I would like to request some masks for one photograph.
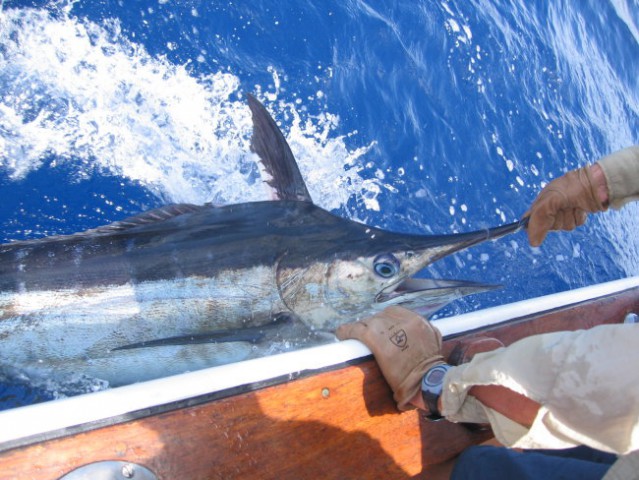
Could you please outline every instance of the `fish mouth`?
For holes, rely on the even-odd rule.
[[[387,288],[379,293],[376,298],[376,303],[384,303],[399,299],[437,293],[447,293],[452,290],[456,290],[463,295],[488,291],[502,288],[501,285],[486,284],[468,281],[437,279],[415,278],[409,278]]]
[[[397,284],[389,287],[379,293],[376,298],[376,302],[381,308],[392,305],[400,305],[428,317],[433,313],[452,301],[467,295],[485,292],[501,288],[501,285],[496,285],[466,281],[437,279],[415,278],[407,278]]]

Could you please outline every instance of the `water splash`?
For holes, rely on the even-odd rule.
[[[117,20],[107,19],[99,24],[71,16],[71,3],[54,12],[42,9],[4,9],[0,32],[0,83],[3,87],[0,99],[0,164],[14,180],[23,179],[28,173],[41,167],[47,158],[55,157],[54,164],[73,164],[79,178],[102,173],[114,174],[142,184],[165,202],[229,203],[269,198],[249,149],[252,124],[238,77],[227,71],[198,75],[191,74],[188,65],[175,65],[162,56],[151,56],[142,46],[127,39]],[[278,117],[283,115],[292,120],[288,138],[315,200],[327,209],[340,208],[353,195],[366,199],[369,206],[375,209],[376,185],[359,177],[358,160],[369,151],[371,145],[348,149],[344,137],[333,135],[340,118],[327,112],[311,117],[300,104],[280,99],[278,72],[271,68],[275,92],[257,92]]]

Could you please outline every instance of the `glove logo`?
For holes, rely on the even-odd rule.
[[[408,347],[407,342],[407,335],[405,331],[406,330],[400,329],[392,334],[390,338],[390,341],[395,345],[403,350]]]

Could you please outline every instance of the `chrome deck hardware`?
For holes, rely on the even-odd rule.
[[[133,463],[120,461],[103,461],[85,465],[70,472],[58,480],[152,480],[158,480],[155,474],[145,467]]]

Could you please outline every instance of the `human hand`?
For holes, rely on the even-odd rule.
[[[524,216],[529,218],[527,231],[530,244],[535,247],[540,245],[544,240],[549,230],[571,230],[584,224],[588,213],[600,212],[607,209],[607,194],[605,178],[601,169],[597,163],[590,167],[585,167],[571,171],[549,183],[540,193]]]
[[[400,410],[405,410],[409,408],[408,404],[420,390],[423,375],[433,366],[445,363],[441,354],[442,342],[441,332],[429,322],[414,312],[398,306],[392,306],[367,319],[343,325],[337,329],[336,334],[340,340],[355,339],[362,341],[373,353],[384,376],[394,393],[394,398]]]

